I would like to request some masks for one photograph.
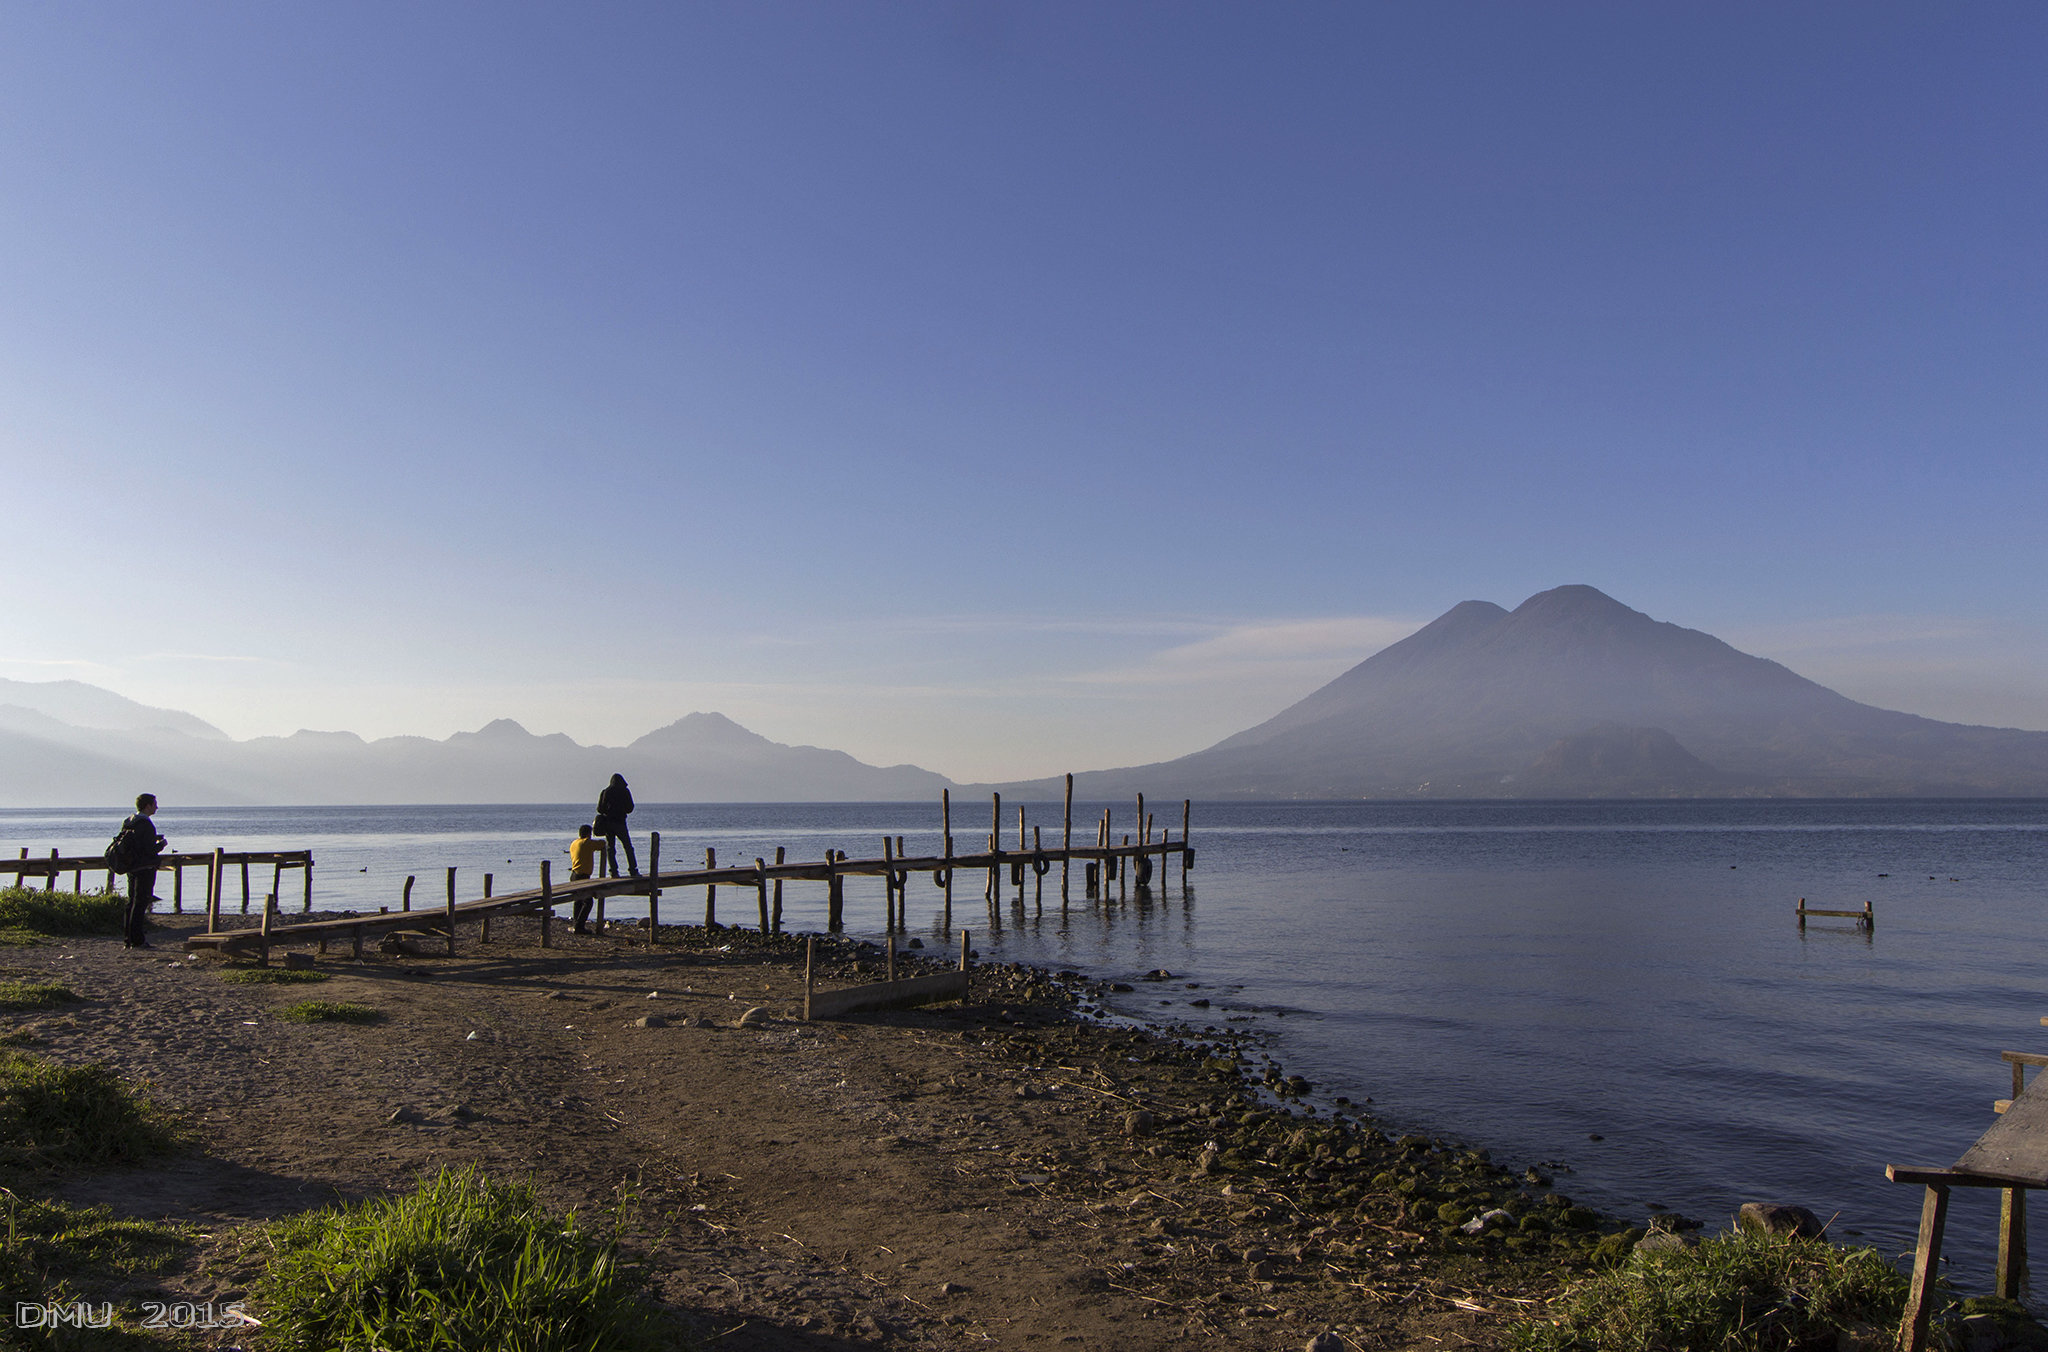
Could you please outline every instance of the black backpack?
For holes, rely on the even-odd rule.
[[[105,853],[105,861],[107,868],[116,873],[126,873],[132,871],[134,847],[133,833],[125,821],[122,827],[110,841]]]

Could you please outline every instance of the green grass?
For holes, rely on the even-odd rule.
[[[15,979],[0,981],[0,1012],[16,1012],[48,1008],[77,1001],[79,997],[67,987],[60,984]]]
[[[1553,1303],[1550,1319],[1524,1321],[1507,1328],[1506,1344],[1515,1352],[1777,1352],[1813,1346],[1835,1347],[1837,1334],[1847,1331],[1873,1345],[1887,1345],[1904,1309],[1908,1279],[1873,1248],[1845,1249],[1824,1241],[1737,1231],[1686,1249],[1637,1253],[1613,1270],[1579,1282]]]
[[[622,1265],[615,1244],[581,1229],[575,1217],[550,1214],[529,1184],[495,1185],[471,1167],[424,1180],[408,1195],[312,1212],[271,1226],[274,1256],[252,1294],[252,1306],[265,1319],[273,1346],[290,1349],[377,1348],[392,1352],[644,1352],[681,1346],[668,1324],[638,1296],[638,1276]]]
[[[304,968],[229,967],[221,972],[224,981],[237,984],[297,984],[323,982],[330,978],[327,973]]]
[[[324,1001],[303,1001],[286,1006],[278,1011],[278,1017],[288,1021],[304,1023],[331,1022],[362,1024],[377,1022],[384,1017],[381,1011],[366,1005],[356,1003]]]
[[[135,1301],[113,1298],[108,1278],[151,1277],[169,1270],[194,1244],[181,1228],[152,1222],[116,1219],[109,1207],[82,1208],[55,1202],[23,1198],[0,1188],[0,1225],[4,1225],[5,1247],[0,1250],[0,1295],[6,1296],[6,1330],[0,1333],[0,1347],[46,1349],[50,1352],[113,1352],[117,1349],[163,1349],[169,1344],[129,1326],[142,1314]],[[96,1308],[111,1300],[118,1320],[115,1327],[101,1330],[13,1328],[16,1300],[43,1301],[62,1305],[84,1300]]]
[[[18,946],[44,936],[112,935],[122,933],[127,898],[118,892],[93,892],[41,891],[19,886],[0,888],[0,937],[0,942]]]
[[[183,1141],[171,1117],[121,1081],[112,1071],[101,1065],[65,1066],[17,1051],[0,1051],[0,1171],[127,1165],[176,1149]]]

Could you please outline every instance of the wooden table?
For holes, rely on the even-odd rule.
[[[1897,1339],[1901,1352],[1924,1352],[1933,1285],[1938,1270],[1949,1192],[1954,1186],[2001,1188],[2001,1202],[1995,1294],[2016,1300],[2025,1266],[2025,1190],[2048,1187],[2048,1091],[2038,1077],[2029,1085],[2024,1078],[2026,1067],[2048,1065],[2048,1056],[2005,1051],[2001,1058],[2012,1066],[2014,1097],[1993,1105],[2001,1115],[1953,1165],[1945,1169],[1921,1169],[1887,1166],[1888,1179],[1926,1187],[1909,1298]]]

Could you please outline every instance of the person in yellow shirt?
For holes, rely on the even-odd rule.
[[[600,842],[593,837],[590,825],[581,825],[576,839],[570,845],[570,877],[571,882],[590,879],[599,854]],[[573,907],[574,932],[587,933],[587,922],[593,903],[588,895],[577,897]]]

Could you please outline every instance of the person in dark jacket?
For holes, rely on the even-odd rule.
[[[160,857],[168,842],[155,830],[152,818],[159,804],[153,794],[143,793],[135,801],[136,812],[123,821],[117,838],[124,838],[122,863],[127,877],[128,903],[124,916],[124,948],[151,948],[146,938],[148,916],[154,900],[153,890]]]
[[[622,775],[615,773],[599,796],[592,833],[605,839],[605,859],[612,877],[619,877],[615,842],[623,841],[631,876],[639,876],[636,855],[626,820],[634,809],[634,802],[627,783]]]

